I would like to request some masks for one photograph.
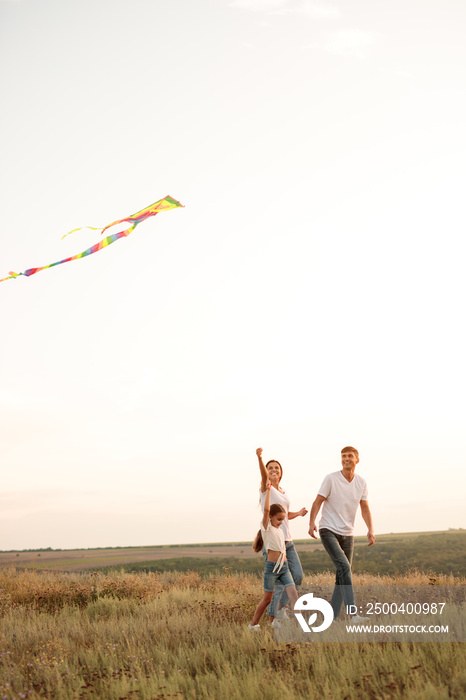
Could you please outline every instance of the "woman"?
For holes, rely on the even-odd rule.
[[[248,630],[259,631],[260,627],[259,622],[263,613],[272,600],[274,587],[280,582],[285,589],[293,607],[298,598],[297,591],[290,573],[286,557],[286,551],[284,535],[280,527],[286,517],[286,512],[280,504],[270,504],[270,495],[272,484],[267,482],[265,503],[261,527],[256,536],[253,546],[254,551],[259,552],[265,547],[267,554],[264,576],[264,594],[256,609],[252,620],[248,626]]]
[[[303,517],[309,512],[304,508],[296,512],[289,511],[290,499],[280,485],[283,474],[283,470],[278,460],[269,460],[265,466],[262,457],[263,448],[259,448],[255,451],[258,458],[261,476],[260,497],[262,512],[264,510],[268,481],[273,485],[270,491],[270,505],[276,503],[282,505],[287,515],[280,528],[283,532],[286,546],[286,557],[295,586],[299,586],[302,582],[303,576],[303,570],[291,536],[288,521],[299,516]],[[278,581],[274,588],[272,601],[267,609],[267,613],[272,619],[272,625],[277,626],[276,617],[284,617],[286,611],[280,612],[288,602],[288,596],[284,587]],[[263,555],[267,560],[267,552],[262,549]]]

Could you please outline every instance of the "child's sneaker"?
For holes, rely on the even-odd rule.
[[[271,624],[271,628],[272,627],[275,629],[280,629],[281,625],[279,620],[276,618],[275,617]]]
[[[248,625],[248,630],[256,631],[260,631],[260,626],[259,624],[253,625],[252,626],[250,622]]]

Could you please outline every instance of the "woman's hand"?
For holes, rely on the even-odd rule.
[[[256,449],[256,455],[259,457],[263,456],[262,455],[263,450],[261,447]]]
[[[288,514],[288,519],[291,520],[297,517],[304,517],[308,512],[307,508],[303,508],[299,511],[293,511],[295,512],[289,511]]]

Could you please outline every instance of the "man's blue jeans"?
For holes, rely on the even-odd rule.
[[[288,540],[286,543],[286,553],[287,561],[294,583],[296,587],[302,583],[303,577],[303,570],[293,542]],[[272,600],[267,609],[266,612],[269,616],[276,617],[279,607],[285,606],[288,602],[288,596],[286,592],[286,588],[280,583],[276,583],[274,588]],[[262,552],[266,561],[267,559],[267,552],[263,547]]]
[[[326,528],[321,528],[319,533],[323,546],[331,558],[336,568],[336,575],[335,586],[331,601],[331,603],[334,613],[334,618],[338,617],[343,601],[346,607],[355,604],[352,582],[351,566],[353,553],[353,536],[345,536],[337,534]]]

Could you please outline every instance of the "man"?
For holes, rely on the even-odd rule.
[[[348,446],[342,449],[341,454],[342,470],[326,475],[311,509],[309,534],[317,540],[317,532],[315,521],[321,506],[323,504],[321,519],[319,525],[319,534],[323,545],[336,567],[336,580],[331,602],[335,620],[338,616],[343,602],[346,610],[354,611],[356,607],[350,608],[346,606],[355,605],[351,571],[354,523],[358,506],[360,504],[362,516],[368,528],[368,546],[375,542],[375,537],[371,514],[368,502],[368,494],[366,481],[354,471],[359,460],[359,453],[354,447]],[[353,614],[352,622],[357,623],[367,619]]]

